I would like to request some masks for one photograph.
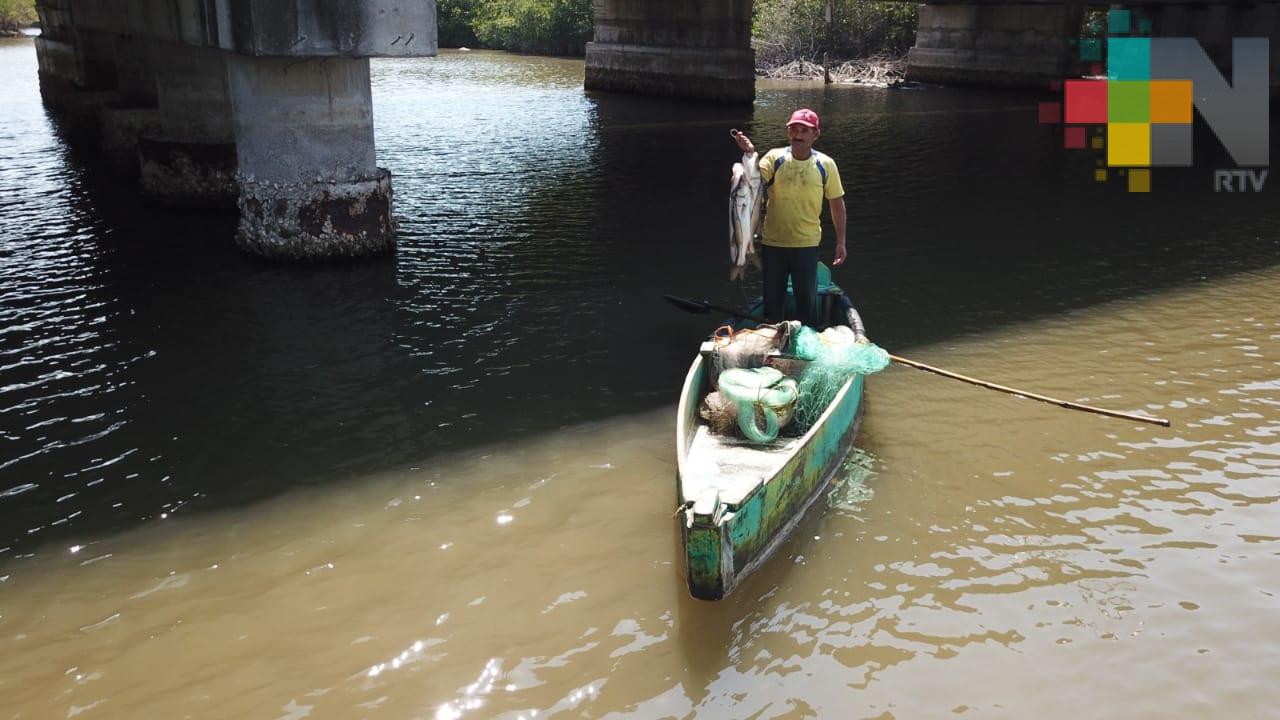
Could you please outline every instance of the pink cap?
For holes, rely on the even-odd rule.
[[[808,126],[815,129],[820,129],[820,123],[818,115],[810,109],[805,108],[794,111],[786,125],[799,124]]]

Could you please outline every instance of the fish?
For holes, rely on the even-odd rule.
[[[760,261],[756,246],[756,236],[761,222],[763,206],[763,182],[759,169],[757,152],[743,154],[742,161],[733,165],[730,188],[730,259],[731,263],[730,280],[737,280],[743,276],[748,259],[759,268]]]

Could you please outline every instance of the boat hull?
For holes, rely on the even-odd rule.
[[[862,415],[865,375],[855,375],[842,387],[817,423],[806,433],[799,446],[780,469],[734,506],[719,506],[710,512],[698,513],[690,506],[680,515],[688,586],[693,597],[708,600],[720,600],[768,558],[796,527],[806,512],[823,493],[853,445]],[[682,399],[682,436],[691,431],[702,377],[702,358],[697,358],[687,378]],[[680,473],[686,471],[681,462]]]

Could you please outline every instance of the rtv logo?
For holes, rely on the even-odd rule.
[[[1264,187],[1269,171],[1243,168],[1265,168],[1269,165],[1270,97],[1269,38],[1234,38],[1230,83],[1195,38],[1116,37],[1130,32],[1129,11],[1113,10],[1109,13],[1105,76],[1064,81],[1063,103],[1041,103],[1040,121],[1064,123],[1063,137],[1066,148],[1106,149],[1105,163],[1099,159],[1094,179],[1105,183],[1111,169],[1126,175],[1130,192],[1150,192],[1152,167],[1192,167],[1193,108],[1217,137],[1239,170],[1217,169],[1212,177],[1215,192],[1258,192]],[[1101,59],[1101,39],[1081,48],[1082,59]],[[1150,32],[1149,23],[1140,32]]]

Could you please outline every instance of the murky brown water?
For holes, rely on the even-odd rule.
[[[1273,195],[1213,195],[1208,181],[1215,145],[1196,139],[1209,164],[1157,173],[1150,197],[1091,182],[1093,157],[1065,152],[1053,131],[1036,123],[1036,97],[938,89],[893,91],[768,84],[751,110],[581,92],[582,62],[476,53],[373,63],[378,162],[394,172],[401,245],[394,260],[323,268],[260,264],[234,251],[231,220],[155,210],[69,149],[39,102],[31,40],[0,40],[0,388],[0,718],[487,718],[494,717],[1151,718],[1275,716],[1280,655],[1280,508],[1280,218]],[[871,379],[869,412],[846,475],[780,554],[724,603],[691,601],[678,574],[672,408],[693,349],[715,319],[676,314],[659,299],[667,291],[734,304],[755,291],[724,281],[724,196],[734,126],[770,145],[796,105],[817,108],[827,128],[820,146],[839,161],[850,196],[852,262],[836,271],[880,343],[908,357],[1048,394],[1172,419],[1170,430],[1079,414],[897,368]]]
[[[677,572],[673,524],[672,407],[461,453],[315,491],[299,491],[244,510],[173,520],[173,526],[127,533],[27,565],[6,578],[0,620],[2,717],[66,717],[764,717],[1267,717],[1280,697],[1273,680],[1280,671],[1280,556],[1280,325],[1272,303],[1280,272],[1272,268],[913,349],[924,360],[1062,397],[1169,417],[1172,429],[1152,428],[1005,397],[897,367],[873,379],[867,421],[847,476],[775,560],[724,603],[689,600]]]

